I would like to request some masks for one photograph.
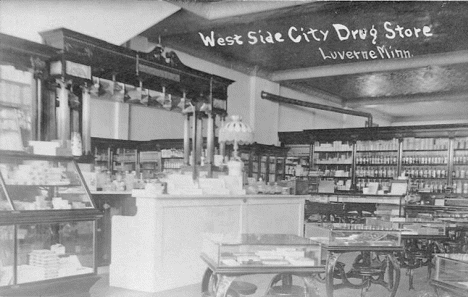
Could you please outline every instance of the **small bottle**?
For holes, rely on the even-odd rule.
[[[105,174],[103,187],[103,191],[111,191],[112,189],[112,176],[110,171],[107,171]]]
[[[279,183],[275,182],[273,190],[274,192],[274,194],[281,194],[282,192],[282,187],[277,184]],[[468,187],[468,182],[467,185]]]
[[[464,195],[468,194],[468,183],[466,180],[463,184],[463,194],[466,194]]]
[[[137,179],[135,183],[134,184],[134,188],[137,189],[144,189],[145,187],[145,183],[143,177],[143,173],[140,173],[140,177],[138,178]]]
[[[126,191],[130,191],[133,190],[135,180],[136,172],[137,171],[132,171],[130,174],[127,170],[125,177],[125,179]]]
[[[123,174],[119,172],[119,173],[116,174],[116,177],[114,181],[113,182],[113,190],[118,191],[125,191],[125,184]]]
[[[462,182],[460,181],[457,182],[457,186],[456,193],[458,194],[462,194],[463,188]]]

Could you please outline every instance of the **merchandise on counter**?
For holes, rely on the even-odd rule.
[[[66,168],[62,167],[54,167],[49,161],[34,161],[25,161],[24,164],[20,164],[15,167],[9,167],[1,171],[6,183],[12,185],[70,185],[70,180],[66,174]]]

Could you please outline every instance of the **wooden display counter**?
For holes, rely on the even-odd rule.
[[[110,266],[110,285],[135,290],[149,292],[157,292],[200,282],[200,277],[206,269],[206,265],[199,256],[202,249],[203,233],[237,234],[242,233],[277,233],[303,235],[304,203],[309,196],[289,195],[250,195],[228,196],[182,196],[160,195],[162,196],[136,197],[137,212],[135,216],[112,216],[112,262]]]
[[[305,207],[305,215],[306,219],[315,214],[321,216],[321,220],[329,221],[358,222],[368,213],[373,216],[400,216],[402,213],[402,204],[405,203],[403,195],[379,195],[352,193],[314,193],[307,199]]]

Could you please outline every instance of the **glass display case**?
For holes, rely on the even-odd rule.
[[[468,254],[439,254],[435,256],[435,272],[430,283],[437,289],[441,289],[457,296],[466,296],[466,292],[468,289]]]
[[[72,157],[44,156],[16,152],[0,151],[0,296],[37,296],[43,290],[51,290],[48,286],[57,287],[56,296],[64,296],[72,291],[85,291],[97,281],[96,268],[96,246],[95,223],[102,213],[97,210],[77,164]],[[71,284],[78,280],[82,285]],[[64,285],[57,286],[59,282]]]
[[[366,225],[371,226],[389,228],[397,229],[401,231],[403,235],[445,235],[449,226],[447,222],[426,219],[412,218],[395,218],[389,221],[376,218],[366,218]]]
[[[77,165],[72,158],[51,157],[47,156],[39,157],[35,155],[19,154],[8,154],[2,153],[0,156],[0,171],[2,178],[2,185],[5,191],[5,196],[0,205],[0,210],[40,210],[79,209],[94,208],[90,196]]]
[[[203,246],[202,253],[218,267],[228,267],[232,266],[243,267],[269,267],[273,266],[296,267],[304,267],[319,266],[321,262],[321,245],[309,239],[289,234],[240,234],[239,236],[231,237],[220,234],[206,234],[203,241]]]
[[[401,232],[395,229],[382,227],[370,226],[362,224],[336,223],[308,223],[305,227],[305,237],[324,244],[328,246],[340,246],[344,247],[348,246],[377,247],[397,247],[401,246]]]

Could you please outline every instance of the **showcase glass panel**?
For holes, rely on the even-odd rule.
[[[47,224],[27,224],[18,226],[18,246],[17,263],[18,261],[17,280],[18,284],[83,274],[94,273],[94,260],[93,237],[94,221],[83,221],[81,222],[71,222]]]
[[[0,286],[4,286],[11,285],[13,281],[14,244],[14,226],[0,226]]]
[[[31,82],[33,81],[32,72],[16,70],[13,66],[0,65],[0,150],[10,150],[21,151],[24,147],[28,145],[28,141],[31,140],[32,106],[32,88]]]
[[[458,292],[458,294],[451,295],[451,294],[446,296],[462,296],[466,295],[466,291],[468,287],[468,254],[454,254],[442,254],[436,255],[435,260],[435,272],[433,275],[433,280],[435,280],[437,284],[443,284],[442,287],[446,288],[452,292]]]
[[[321,265],[321,245],[309,239],[289,234],[240,234],[239,236],[233,235],[205,234],[202,249],[204,254],[207,258],[218,266],[255,267],[262,267],[283,266],[281,267],[294,266],[309,267]]]
[[[1,186],[0,187],[0,211],[11,210],[12,210],[10,205],[4,192]]]
[[[59,209],[79,209],[92,208],[93,206],[85,187],[80,178],[77,168],[72,160],[68,160],[59,161],[47,159],[42,160],[24,157],[18,158],[0,156],[0,163],[1,173],[5,182],[9,196],[12,197],[13,203],[16,210],[36,210]],[[5,207],[5,198],[0,197],[0,209]]]

